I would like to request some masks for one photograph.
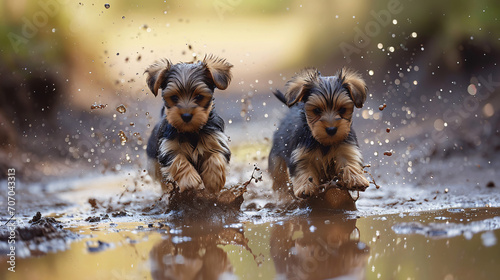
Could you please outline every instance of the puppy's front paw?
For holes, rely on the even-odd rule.
[[[363,191],[367,188],[369,187],[369,182],[362,173],[356,172],[354,172],[348,169],[345,169],[343,173],[342,179],[342,183],[347,189],[352,190],[356,190]]]
[[[202,164],[202,171],[200,174],[203,181],[208,191],[213,193],[217,193],[224,187],[226,180],[226,171],[228,168],[228,163],[225,158],[223,154],[214,154]]]
[[[224,187],[225,183],[225,178],[222,177],[222,175],[218,175],[220,176],[215,176],[212,178],[208,176],[205,176],[203,177],[204,183],[207,189],[208,190],[213,193],[217,193]]]
[[[187,173],[176,181],[177,181],[180,191],[181,192],[191,189],[197,190],[201,190],[205,189],[205,187],[201,178],[197,172],[189,172],[191,173]]]
[[[297,198],[302,198],[304,199],[312,196],[317,194],[318,192],[318,188],[316,184],[311,180],[304,180],[301,182],[295,182],[293,185],[294,193]]]

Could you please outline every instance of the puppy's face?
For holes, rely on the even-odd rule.
[[[167,76],[164,82],[166,85],[162,91],[162,95],[166,109],[166,119],[171,124],[180,132],[196,132],[207,122],[209,114],[212,108],[212,100],[214,87],[212,81],[207,78],[207,73],[201,64],[178,64],[173,66],[170,72]]]
[[[346,90],[341,88],[333,92],[328,92],[328,89],[332,89],[338,85],[336,77],[329,77],[325,78],[321,77],[321,87],[313,89],[304,106],[307,122],[314,138],[320,143],[325,146],[329,146],[335,143],[339,143],[346,138],[349,133],[354,105]]]
[[[203,61],[195,63],[181,63],[173,65],[167,60],[163,60],[149,67],[146,71],[148,74],[147,83],[151,90],[156,96],[159,89],[162,89],[162,96],[166,109],[166,119],[171,124],[180,132],[196,132],[206,124],[213,105],[213,94],[215,87],[222,89],[226,89],[229,84],[231,77],[230,69],[232,65],[219,58],[212,56],[206,56]]]
[[[340,71],[334,76],[324,77],[315,69],[306,69],[287,83],[288,88],[285,95],[289,107],[298,102],[304,102],[304,108],[307,122],[314,138],[321,144],[325,146],[330,146],[342,142],[349,134],[352,120],[353,110],[355,106],[361,108],[366,98],[366,85],[359,75],[354,72],[344,69]]]

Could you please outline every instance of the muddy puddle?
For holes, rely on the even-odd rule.
[[[52,215],[61,225],[60,230],[66,234],[57,243],[35,242],[26,246],[25,256],[16,258],[16,273],[7,272],[8,263],[2,253],[1,279],[329,279],[337,277],[341,279],[494,279],[500,274],[500,268],[496,262],[500,257],[500,208],[451,208],[442,210],[381,215],[366,215],[361,211],[344,213],[314,212],[305,209],[279,214],[269,210],[246,211],[241,214],[210,218],[190,216],[180,217],[174,214],[150,215],[133,214],[109,216],[97,222],[85,221],[85,215],[73,214]]]
[[[338,212],[314,209],[307,205],[279,204],[271,189],[269,176],[257,166],[266,166],[261,161],[256,164],[240,163],[250,161],[237,152],[235,164],[227,185],[240,186],[216,198],[175,194],[179,202],[193,200],[194,205],[169,203],[159,187],[143,170],[123,170],[114,174],[96,175],[91,174],[77,178],[55,180],[44,184],[19,184],[16,190],[16,215],[12,218],[2,212],[0,234],[0,279],[494,279],[500,272],[500,268],[496,263],[500,256],[500,196],[495,192],[478,191],[473,196],[453,190],[446,192],[435,186],[425,188],[406,185],[384,185],[378,189],[373,186],[359,194],[356,211]],[[16,225],[15,273],[9,271],[10,249],[8,245],[11,224]]]

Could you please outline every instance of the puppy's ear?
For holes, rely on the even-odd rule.
[[[232,64],[228,63],[225,59],[219,58],[213,55],[205,55],[202,63],[205,65],[209,72],[214,83],[217,88],[223,90],[228,87],[232,77],[230,70],[233,66]]]
[[[285,94],[286,101],[288,106],[290,107],[304,99],[309,91],[319,79],[320,74],[318,70],[314,68],[306,68],[296,75],[286,84],[287,90]]]
[[[339,72],[339,80],[341,80],[343,85],[348,91],[350,96],[354,103],[357,108],[361,108],[366,100],[367,93],[368,89],[364,81],[361,76],[357,72],[344,68]]]
[[[163,59],[161,60],[156,62],[148,67],[144,72],[148,74],[146,82],[147,82],[149,88],[156,97],[158,95],[158,91],[166,77],[166,75],[171,68],[172,64],[171,63],[168,59]]]

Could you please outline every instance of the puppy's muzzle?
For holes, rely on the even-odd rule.
[[[334,136],[335,135],[337,131],[337,127],[328,127],[325,129],[327,134],[331,136]]]
[[[186,123],[189,123],[191,120],[193,116],[193,115],[189,113],[185,113],[181,115],[182,120]]]

